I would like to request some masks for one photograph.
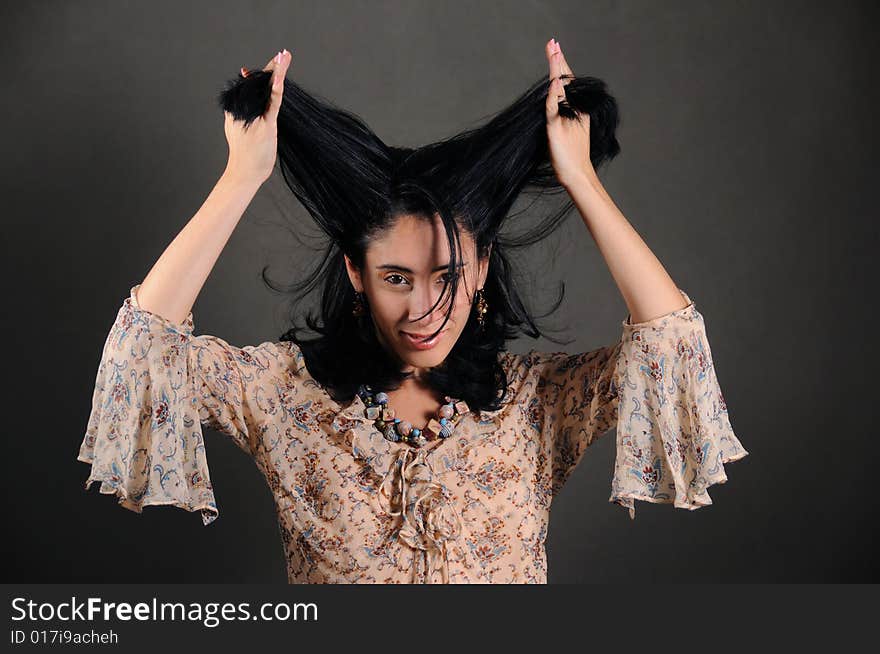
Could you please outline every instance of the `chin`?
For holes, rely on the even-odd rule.
[[[419,368],[430,368],[442,364],[449,352],[444,349],[442,352],[428,351],[421,353],[414,353],[410,352],[406,354],[405,362],[409,365]]]

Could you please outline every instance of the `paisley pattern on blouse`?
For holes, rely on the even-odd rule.
[[[309,374],[296,344],[279,341],[238,348],[215,336],[194,334],[192,313],[179,324],[140,308],[137,301],[138,284],[131,288],[107,337],[98,370],[90,417],[77,459],[92,466],[85,488],[100,481],[100,493],[116,495],[119,505],[137,512],[150,505],[172,505],[201,514],[205,526],[219,516],[207,463],[203,425],[224,433],[257,462],[274,498],[290,583],[547,583],[545,543],[551,504],[593,440],[616,426],[616,460],[609,501],[635,512],[634,499],[694,509],[711,504],[707,487],[727,480],[723,465],[748,455],[734,434],[715,374],[703,319],[686,293],[687,307],[636,325],[625,319],[620,342],[587,353],[501,353],[509,381],[508,398],[499,410],[469,413],[461,418],[452,437],[418,448],[386,440],[363,415],[364,405],[359,396],[347,405],[337,404]]]

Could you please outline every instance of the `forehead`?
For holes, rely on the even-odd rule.
[[[369,265],[379,265],[393,261],[416,270],[420,267],[428,268],[449,262],[450,256],[450,249],[445,229],[438,215],[434,216],[430,222],[423,217],[408,215],[401,215],[371,241],[367,247],[366,258]],[[472,236],[463,229],[459,228],[463,259],[470,262],[475,245]]]

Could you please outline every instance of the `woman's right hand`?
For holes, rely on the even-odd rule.
[[[280,52],[267,63],[263,71],[273,71],[270,101],[265,113],[254,120],[245,128],[243,120],[235,120],[229,112],[224,112],[225,116],[224,129],[229,147],[229,159],[227,164],[226,173],[243,180],[260,184],[270,177],[275,165],[277,150],[277,117],[280,109],[284,87],[283,82],[292,57],[291,53],[285,49]],[[248,73],[247,69],[241,68],[242,75],[246,77]]]

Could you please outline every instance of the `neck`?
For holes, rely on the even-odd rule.
[[[412,376],[401,383],[401,388],[403,389],[410,388],[420,390],[424,390],[430,388],[426,380],[428,368],[419,368],[408,366],[402,369],[405,372],[411,372]]]

